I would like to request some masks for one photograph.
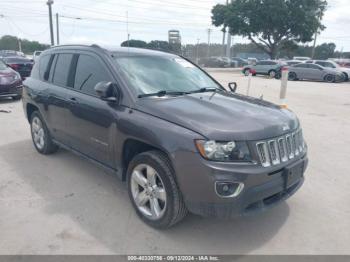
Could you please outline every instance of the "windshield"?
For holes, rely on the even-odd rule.
[[[117,57],[115,60],[118,66],[123,72],[127,78],[131,87],[135,89],[138,95],[154,93],[162,91],[169,92],[190,92],[197,91],[203,88],[220,88],[214,81],[198,68],[184,59],[177,57],[167,56],[169,57],[147,56],[128,56],[126,57]]]
[[[3,63],[0,59],[0,70],[4,70],[8,68],[7,67],[5,63]]]

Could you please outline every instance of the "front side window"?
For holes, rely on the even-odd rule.
[[[109,75],[106,70],[104,66],[95,58],[89,55],[81,54],[78,59],[75,78],[74,87],[75,89],[91,95],[96,95],[94,88],[97,83],[104,81],[111,81]]]
[[[63,86],[67,86],[68,78],[71,62],[73,55],[71,54],[59,54],[57,59],[54,73],[53,78],[53,83],[56,85]]]
[[[138,56],[116,57],[115,61],[117,65],[122,71],[133,89],[135,89],[138,95],[154,93],[161,91],[172,92],[188,92],[197,91],[203,88],[219,88],[219,86],[208,76],[198,68],[186,60],[179,57],[171,56],[145,56],[140,55]]]

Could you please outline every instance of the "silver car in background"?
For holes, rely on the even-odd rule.
[[[319,65],[326,68],[330,68],[338,70],[342,72],[344,76],[344,81],[349,81],[350,73],[350,68],[340,66],[340,65],[333,61],[329,60],[309,60],[304,63],[310,63]]]
[[[336,69],[322,67],[322,66],[316,64],[306,63],[302,63],[289,67],[289,80],[314,80],[318,81],[335,82],[340,82],[344,80],[344,76],[342,72]]]

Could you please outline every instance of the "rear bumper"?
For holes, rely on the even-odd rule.
[[[263,211],[270,208],[287,199],[295,193],[302,185],[304,181],[304,173],[308,163],[308,159],[306,153],[304,155],[282,167],[278,167],[277,170],[266,168],[259,166],[236,166],[232,164],[213,164],[201,161],[203,166],[198,166],[199,164],[192,158],[192,164],[189,173],[183,170],[181,174],[176,169],[179,185],[187,207],[192,213],[207,217],[230,218],[251,214]],[[218,196],[215,191],[215,182],[224,181],[239,182],[244,184],[244,189],[237,197],[229,198],[223,198]],[[300,163],[303,167],[300,177],[287,186],[285,174],[286,167]],[[187,161],[191,159],[188,155]]]

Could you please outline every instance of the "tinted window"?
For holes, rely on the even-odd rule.
[[[316,64],[317,64],[324,67],[332,68],[336,68],[336,66],[329,62],[316,62]]]
[[[33,62],[29,59],[23,58],[14,57],[10,58],[4,58],[5,62],[8,63],[29,63]]]
[[[308,68],[308,65],[310,64],[298,64],[293,67],[302,68]]]
[[[111,81],[109,75],[106,71],[105,68],[98,60],[91,56],[87,55],[80,55],[78,59],[76,70],[76,74],[74,86],[75,89],[80,90],[88,94],[96,95],[94,88],[96,84],[102,81]]]
[[[309,68],[314,69],[321,69],[321,67],[317,65],[313,64],[308,64]]]
[[[50,61],[51,56],[49,55],[45,55],[40,58],[39,65],[39,71],[40,79],[47,80],[48,80],[48,74],[49,70],[48,66]]]
[[[55,70],[53,78],[53,83],[57,85],[66,86],[67,84],[68,77],[70,68],[71,61],[73,56],[72,54],[59,54],[56,63]]]

